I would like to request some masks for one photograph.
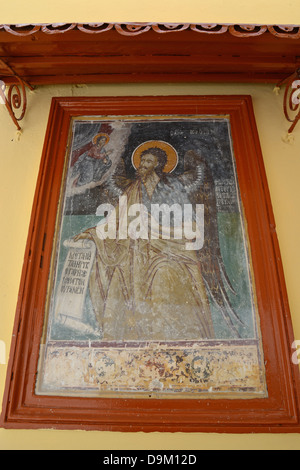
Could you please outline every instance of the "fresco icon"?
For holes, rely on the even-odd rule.
[[[37,386],[38,394],[47,392],[93,394],[126,392],[131,393],[146,393],[153,388],[167,396],[181,392],[196,394],[214,393],[216,398],[222,393],[252,394],[257,397],[266,395],[260,333],[251,269],[251,261],[232,148],[229,119],[220,117],[128,117],[73,119],[72,139],[58,225],[57,244],[53,250],[53,272],[48,311]]]

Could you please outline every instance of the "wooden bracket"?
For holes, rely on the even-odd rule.
[[[22,79],[14,72],[12,68],[1,59],[0,60],[0,64],[7,69],[7,77],[13,77],[16,82],[12,84],[7,87],[4,80],[0,80],[0,97],[2,104],[5,104],[7,110],[18,130],[21,130],[19,123],[24,117],[26,110],[27,104],[26,87],[33,91],[32,85]]]
[[[288,129],[288,133],[291,134],[300,119],[300,107],[299,109],[300,101],[300,66],[293,74],[284,80],[280,82],[277,86],[285,85],[285,89],[283,105],[285,117],[291,124],[290,128]]]

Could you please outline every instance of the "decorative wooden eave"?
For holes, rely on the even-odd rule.
[[[162,25],[153,23],[137,24],[85,24],[74,24],[36,25],[0,25],[0,58],[20,77],[33,85],[68,83],[82,83],[166,81],[178,82],[189,81],[277,82],[292,74],[300,63],[300,26],[228,25],[166,24]],[[15,80],[3,63],[0,67],[0,77],[6,77],[6,83],[11,83]]]
[[[29,86],[56,84],[126,83],[139,82],[216,82],[279,83],[293,75],[300,66],[300,26],[290,25],[183,24],[133,23],[120,24],[114,23],[71,24],[40,24],[0,25],[0,78],[7,86],[23,84]],[[16,104],[21,100],[17,96]]]

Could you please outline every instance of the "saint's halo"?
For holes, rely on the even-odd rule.
[[[104,133],[100,133],[96,135],[95,135],[93,139],[93,143],[96,144],[97,144],[97,142],[100,138],[105,137],[106,141],[105,144],[107,144],[109,142],[110,138],[108,134]]]
[[[136,170],[140,166],[141,154],[146,150],[156,147],[161,149],[165,151],[167,155],[167,162],[165,166],[163,171],[166,173],[170,173],[176,168],[178,161],[178,156],[177,152],[172,145],[164,141],[156,140],[151,140],[143,143],[138,146],[134,151],[132,155],[132,164]]]

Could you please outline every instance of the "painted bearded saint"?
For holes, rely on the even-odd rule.
[[[213,301],[220,310],[234,337],[239,336],[236,324],[241,322],[231,307],[226,291],[226,287],[233,290],[225,271],[219,247],[215,194],[213,180],[207,165],[201,157],[193,151],[189,151],[185,154],[183,175],[177,176],[171,175],[172,159],[170,151],[158,141],[153,141],[132,161],[136,169],[135,179],[128,179],[125,174],[123,159],[119,164],[110,180],[103,188],[109,202],[114,201],[114,209],[97,227],[91,228],[78,235],[75,239],[92,239],[96,246],[96,256],[90,276],[89,285],[90,296],[98,323],[102,332],[102,341],[169,341],[211,339],[215,337],[209,298]],[[195,249],[187,249],[187,243],[191,241],[182,229],[182,218],[171,217],[169,237],[165,237],[162,216],[150,210],[163,204],[184,208],[196,204],[204,206],[204,241],[200,249],[195,245]],[[145,208],[139,219],[140,226],[144,224],[144,230],[140,227],[139,237],[130,236],[130,208],[137,206]],[[112,222],[117,237],[103,236],[104,231]],[[197,234],[197,221],[194,216],[191,221],[191,232]],[[120,229],[125,226],[129,228],[126,236],[120,236]],[[154,234],[153,225],[158,230],[159,234]],[[126,205],[119,202],[124,200],[126,196]],[[179,229],[182,236],[175,235]]]

